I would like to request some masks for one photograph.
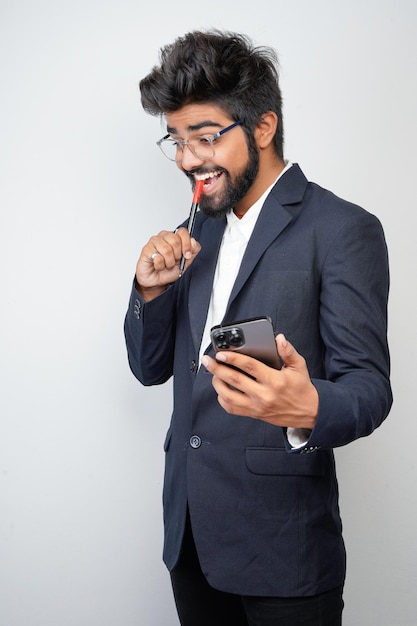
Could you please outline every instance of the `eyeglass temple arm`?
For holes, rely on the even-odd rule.
[[[213,139],[217,139],[218,138],[226,132],[227,132],[235,127],[235,126],[240,125],[244,122],[242,120],[238,120],[229,126],[216,133],[213,135]]]
[[[156,142],[157,145],[160,146],[162,142],[169,138],[170,136],[169,132],[168,134],[167,134],[157,141]]]

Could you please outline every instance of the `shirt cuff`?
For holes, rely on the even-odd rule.
[[[287,427],[287,437],[288,441],[293,449],[297,449],[303,447],[307,442],[310,436],[312,431],[310,429]]]

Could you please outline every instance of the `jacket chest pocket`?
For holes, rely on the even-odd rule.
[[[318,300],[317,289],[312,280],[311,271],[297,270],[292,271],[267,269],[261,265],[253,274],[242,291],[233,303],[227,317],[231,320],[235,312],[245,310],[245,317],[253,317],[267,315],[272,319],[275,332],[283,332],[294,339],[294,335],[302,328],[307,327],[311,329],[313,321],[318,314]]]

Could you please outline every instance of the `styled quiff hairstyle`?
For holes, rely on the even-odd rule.
[[[222,107],[234,121],[243,120],[243,127],[251,142],[256,125],[264,114],[271,110],[278,115],[278,123],[273,145],[278,156],[283,159],[283,138],[282,99],[277,68],[278,61],[274,50],[267,47],[255,47],[245,35],[215,30],[207,32],[194,31],[178,38],[171,44],[164,46],[160,51],[160,66],[155,66],[149,74],[140,81],[141,102],[144,110],[152,115],[161,115],[174,112],[189,104],[211,103]]]

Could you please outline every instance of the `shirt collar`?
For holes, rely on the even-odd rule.
[[[232,210],[226,216],[229,228],[238,222],[239,226],[239,229],[246,238],[249,239],[257,219],[258,218],[264,203],[271,190],[277,182],[292,165],[292,162],[287,162],[284,168],[275,180],[265,191],[262,195],[247,211],[242,218],[238,218]]]

